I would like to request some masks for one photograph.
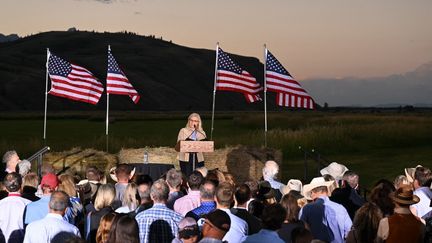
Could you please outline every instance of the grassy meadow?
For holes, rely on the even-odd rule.
[[[417,165],[432,166],[432,113],[373,113],[305,112],[288,112],[268,113],[267,146],[283,151],[282,172],[282,179],[285,183],[288,178],[303,178],[304,153],[298,147],[310,152],[313,148],[329,161],[343,163],[349,168],[360,173],[362,183],[369,186],[381,178],[393,179],[397,175],[403,173],[403,168]],[[25,159],[46,144],[56,151],[68,150],[73,147],[106,149],[106,143],[104,113],[61,114],[48,115],[47,128],[47,140],[43,142],[43,117],[32,115],[0,115],[1,136],[0,141],[0,154],[10,149],[16,149]],[[175,146],[178,130],[186,124],[187,113],[117,113],[113,112],[110,118],[109,152],[116,153],[122,148],[131,148],[169,146]],[[216,148],[240,144],[259,147],[264,146],[264,117],[262,113],[244,112],[216,114],[213,137]],[[210,138],[211,113],[203,113],[204,128]],[[311,173],[318,171],[318,165],[309,159],[308,166]]]

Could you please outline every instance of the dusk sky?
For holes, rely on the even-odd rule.
[[[258,57],[263,62],[263,44],[266,43],[269,49],[297,79],[320,78],[339,78],[348,76],[363,77],[385,76],[410,71],[425,63],[432,62],[432,0],[363,0],[359,1],[341,0],[323,0],[319,1],[299,0],[158,0],[115,0],[111,1],[83,0],[1,0],[0,15],[0,32],[7,35],[15,33],[21,36],[54,30],[66,30],[71,27],[75,27],[79,30],[90,30],[115,32],[125,30],[144,35],[154,35],[181,45],[197,48],[214,49],[217,41],[225,51],[241,55]]]

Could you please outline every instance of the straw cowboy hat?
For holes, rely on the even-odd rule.
[[[328,165],[328,166],[320,170],[321,175],[329,174],[330,175],[336,180],[340,180],[342,179],[345,172],[348,171],[348,168],[342,164],[340,164],[336,162],[333,162]]]
[[[294,179],[290,179],[287,183],[287,185],[285,185],[281,186],[279,190],[280,190],[281,194],[283,195],[287,194],[292,190],[300,192],[302,192],[302,182],[300,180]]]
[[[112,167],[109,172],[110,176],[113,181],[118,182],[118,180],[115,172],[117,167]],[[134,175],[136,171],[136,169],[134,166],[132,170],[131,170],[129,178],[132,178]]]
[[[406,168],[404,169],[406,177],[407,177],[408,182],[413,183],[414,181],[414,176],[416,168],[420,167],[424,167],[421,165],[417,165],[416,167],[412,168]]]
[[[397,190],[392,197],[393,201],[399,204],[406,205],[410,205],[418,203],[420,201],[419,197],[413,194],[413,191],[411,187],[410,186],[406,186],[404,185],[397,189]]]
[[[337,188],[337,185],[335,181],[324,181],[326,180],[322,177],[316,177],[315,179],[314,177],[310,183],[303,186],[303,193],[304,197],[308,200],[312,200],[311,195],[311,191],[315,188],[323,186],[327,186],[329,197],[333,191],[333,190]]]

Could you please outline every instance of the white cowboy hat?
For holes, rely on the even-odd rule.
[[[314,177],[310,183],[303,186],[303,193],[304,197],[308,200],[312,200],[311,195],[311,191],[315,188],[322,186],[327,186],[329,197],[333,191],[333,190],[337,188],[337,185],[335,181],[325,181],[324,177],[316,177],[315,179]]]
[[[290,179],[287,183],[287,185],[282,185],[279,190],[282,194],[283,195],[287,194],[292,190],[300,192],[302,192],[302,182],[300,180],[294,179]]]
[[[113,181],[118,182],[118,181],[117,177],[115,173],[116,167],[112,167],[109,172],[110,176]],[[129,179],[131,179],[134,175],[136,171],[136,169],[134,166],[130,174]]]
[[[336,162],[333,162],[328,165],[328,166],[320,170],[321,175],[329,174],[330,175],[336,180],[340,180],[342,179],[345,172],[348,171],[348,168],[342,164],[340,164]]]
[[[424,167],[421,165],[417,165],[416,167],[412,168],[405,168],[404,171],[407,178],[408,182],[413,183],[414,181],[414,176],[416,168],[420,167]]]

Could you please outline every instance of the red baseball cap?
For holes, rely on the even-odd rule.
[[[59,184],[59,181],[56,175],[52,173],[47,173],[42,177],[41,184],[42,189],[44,186],[54,190],[55,189],[56,189]]]

